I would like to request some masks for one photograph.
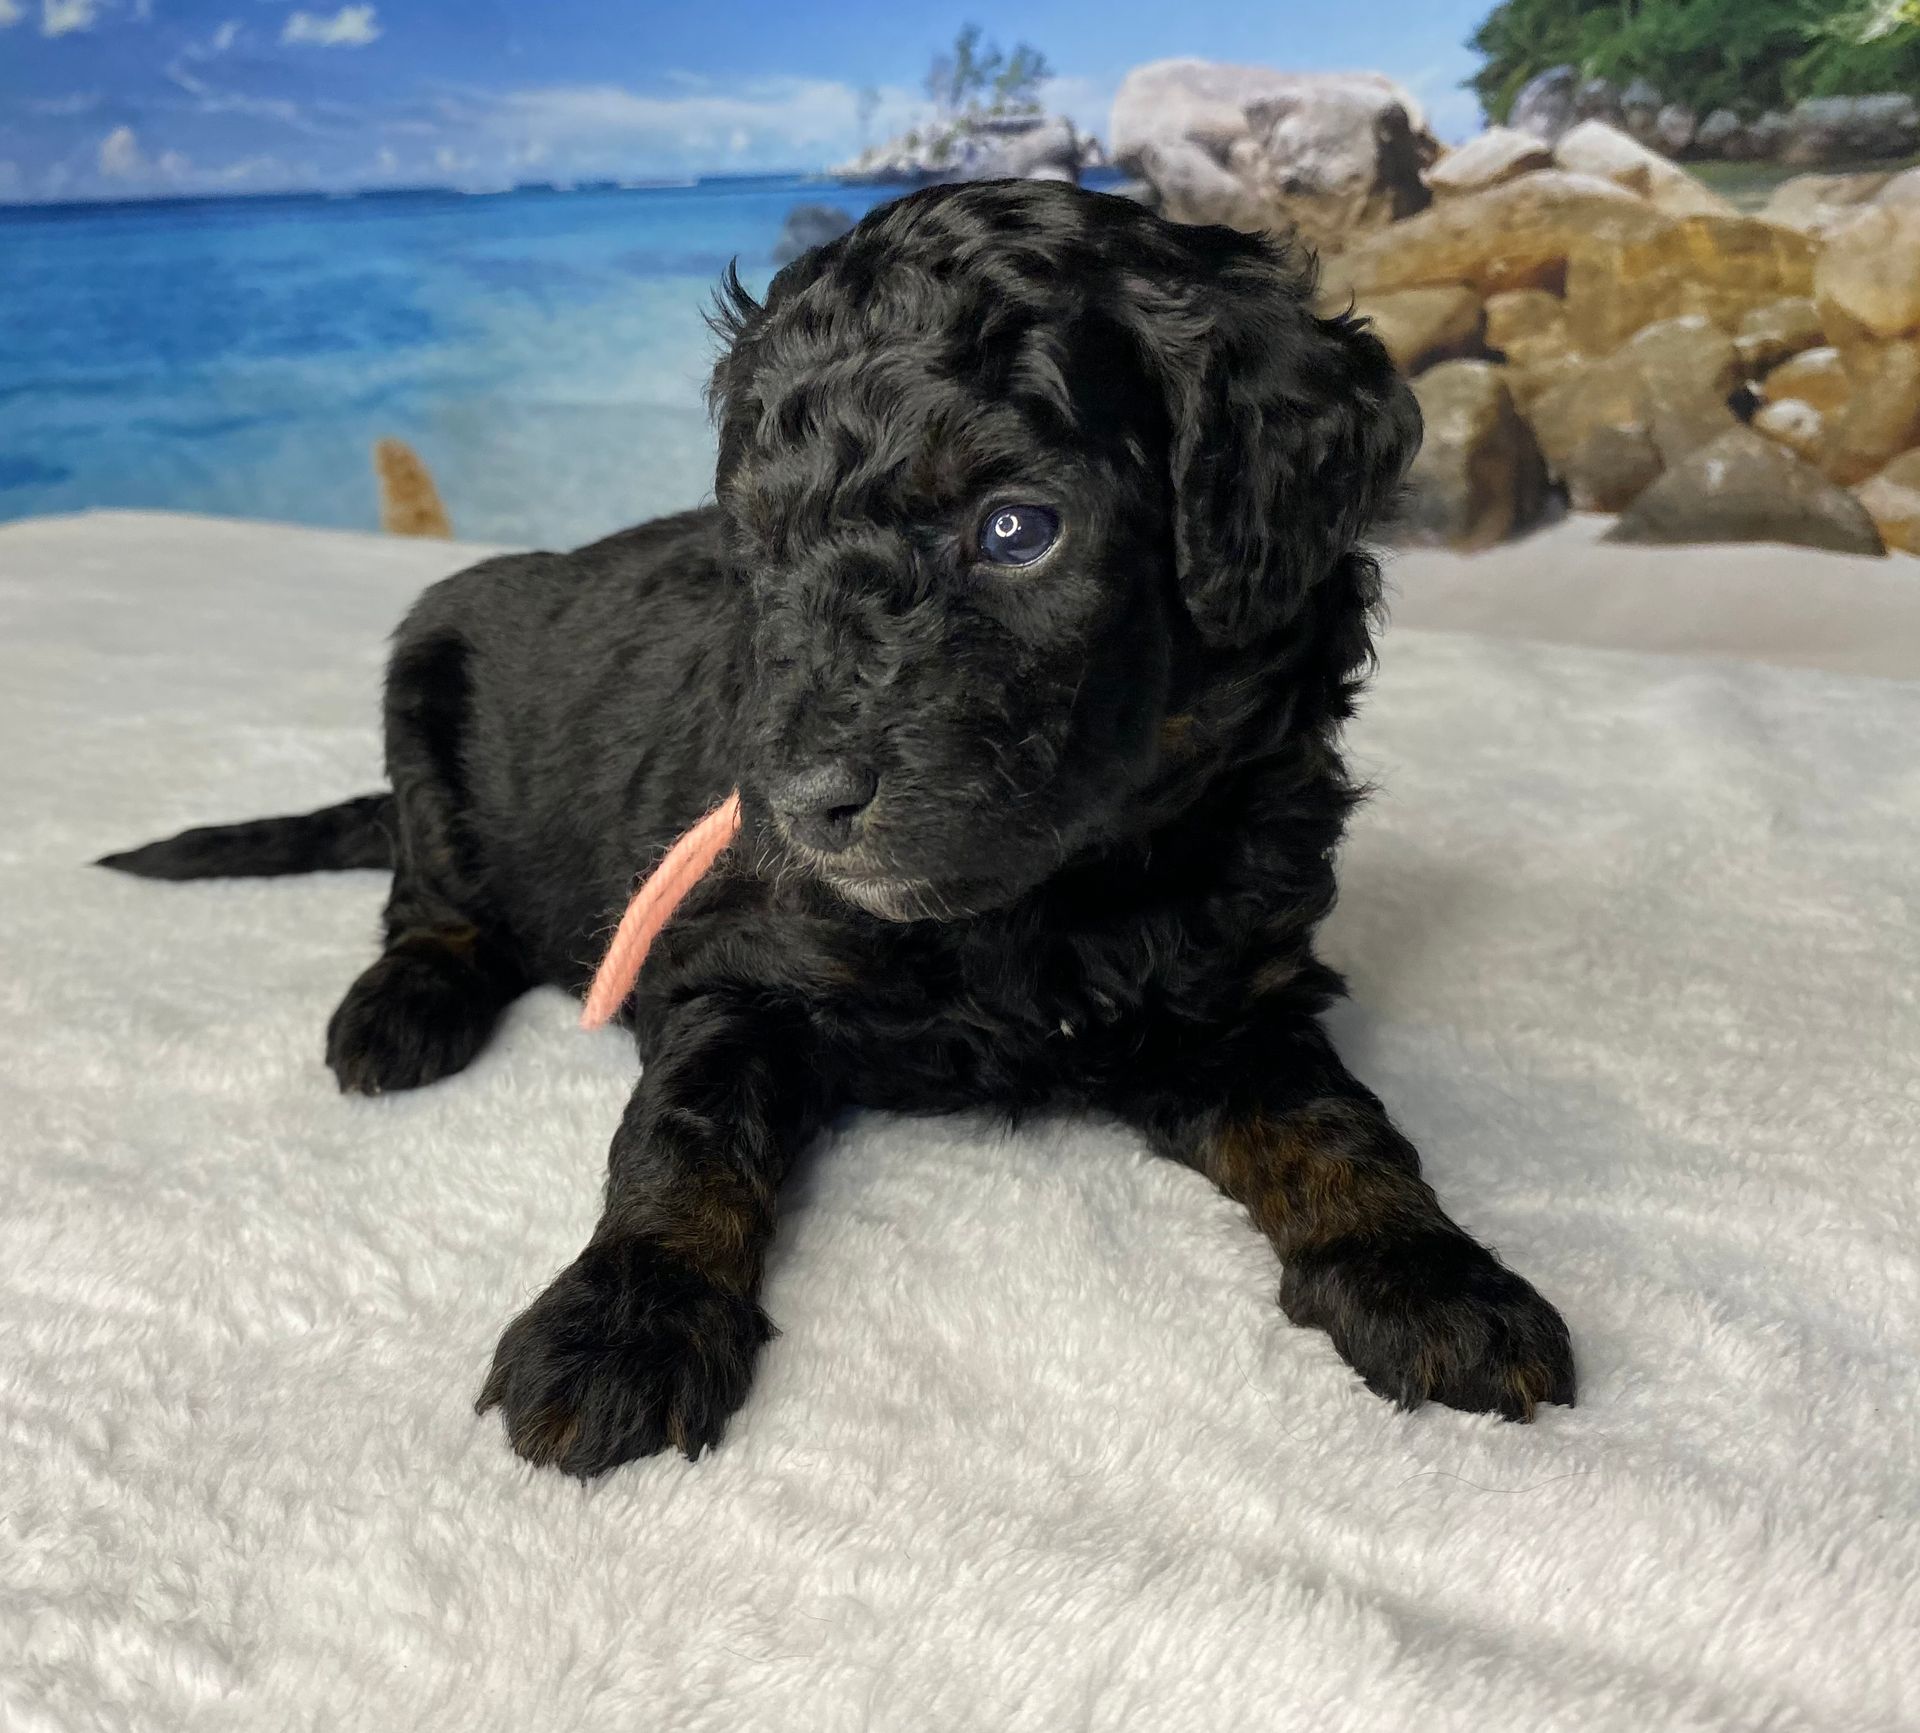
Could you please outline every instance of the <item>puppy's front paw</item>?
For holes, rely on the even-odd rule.
[[[527,1461],[585,1478],[672,1446],[692,1459],[718,1442],[727,1420],[747,1395],[755,1354],[773,1331],[756,1302],[715,1285],[686,1262],[641,1240],[625,1238],[592,1245],[504,1332],[476,1411],[501,1407],[511,1447]]]
[[[1569,1334],[1558,1313],[1530,1284],[1501,1265],[1492,1254],[1462,1234],[1434,1231],[1405,1236],[1350,1236],[1296,1256],[1285,1269],[1280,1302],[1290,1320],[1327,1331],[1340,1352],[1376,1392],[1410,1409],[1430,1399],[1451,1407],[1528,1421],[1541,1401],[1573,1405],[1576,1376]]]

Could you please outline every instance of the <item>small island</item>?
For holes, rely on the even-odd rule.
[[[899,136],[873,146],[831,171],[835,178],[851,183],[922,184],[933,181],[1008,178],[1078,179],[1082,171],[1105,162],[1097,140],[1078,132],[1069,118],[1045,113],[1039,93],[1054,72],[1045,55],[1023,41],[1007,52],[985,38],[980,27],[969,23],[959,31],[951,47],[936,54],[922,84],[934,109],[930,119]],[[870,118],[879,99],[871,89],[861,94],[862,116]]]

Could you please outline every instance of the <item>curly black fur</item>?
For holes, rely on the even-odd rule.
[[[1570,1347],[1554,1310],[1446,1218],[1377,1100],[1343,1068],[1315,1019],[1341,989],[1311,943],[1335,896],[1332,857],[1354,797],[1336,742],[1367,668],[1379,577],[1359,538],[1393,498],[1420,439],[1417,410],[1379,343],[1352,319],[1313,316],[1309,268],[1265,239],[1165,222],[1129,203],[1050,184],[938,187],[898,201],[779,273],[762,306],[729,274],[716,313],[717,504],[579,550],[493,560],[429,590],[400,630],[386,700],[395,871],[385,952],[335,1015],[328,1057],[344,1088],[403,1088],[464,1066],[513,994],[536,981],[581,988],[638,872],[731,787],[743,792],[742,841],[669,925],[627,1010],[648,1062],[612,1146],[605,1213],[587,1253],[505,1334],[484,1392],[521,1454],[585,1476],[670,1444],[697,1455],[743,1397],[766,1327],[755,1300],[781,1180],[798,1151],[844,1103],[918,1111],[1075,1105],[1119,1114],[1244,1203],[1285,1261],[1288,1315],[1325,1329],[1375,1388],[1409,1406],[1427,1398],[1519,1417],[1574,1394]],[[1014,501],[1050,507],[1064,527],[1056,549],[1030,569],[984,564],[974,545],[983,516]],[[255,831],[248,845],[193,841],[191,859],[225,871],[288,854]],[[368,847],[366,806],[297,821],[340,853]],[[794,819],[793,789],[856,787],[825,834]],[[119,863],[168,877],[165,843]]]

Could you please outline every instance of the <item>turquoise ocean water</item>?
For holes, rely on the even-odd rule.
[[[734,256],[750,286],[764,285],[785,214],[799,201],[835,203],[856,216],[900,189],[836,187],[785,177],[631,189],[264,199],[0,211],[0,519],[94,507],[165,508],[367,530],[378,526],[368,446],[385,433],[409,439],[432,467],[461,537],[561,547],[702,499],[711,487],[712,444],[701,395],[713,345],[701,318],[719,274]]]

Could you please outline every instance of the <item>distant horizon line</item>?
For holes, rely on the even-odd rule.
[[[409,184],[371,183],[334,187],[296,186],[251,190],[210,190],[26,199],[0,199],[0,212],[116,208],[301,199],[322,201],[429,195],[466,198],[499,196],[521,192],[650,191],[685,189],[707,184],[786,180],[816,181],[838,185],[856,184],[825,170],[792,168],[748,171],[704,171],[682,176],[598,177],[562,180],[528,180],[499,185],[465,186],[440,181]]]
[[[683,190],[710,185],[795,181],[837,188],[883,185],[912,188],[929,183],[920,179],[888,181],[842,175],[830,170],[793,168],[746,171],[704,171],[685,176],[599,177],[564,180],[528,180],[503,185],[473,186],[431,182],[407,185],[381,183],[333,188],[308,187],[250,190],[175,192],[136,195],[0,200],[0,213],[128,209],[212,204],[284,201],[345,202],[354,200],[416,197],[479,198],[531,193],[641,192]],[[1082,181],[1104,177],[1123,178],[1115,168],[1104,166],[1082,171]]]

